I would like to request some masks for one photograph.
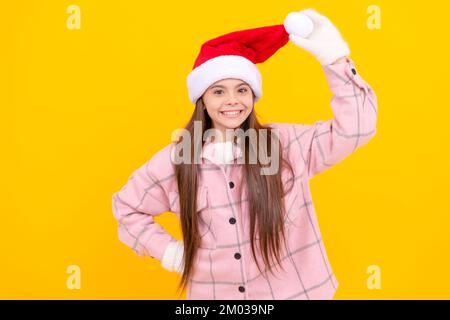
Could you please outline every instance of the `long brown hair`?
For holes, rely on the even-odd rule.
[[[274,175],[264,175],[260,173],[263,166],[258,159],[257,164],[251,164],[248,160],[252,151],[248,142],[245,138],[244,156],[245,156],[243,183],[247,186],[250,218],[250,234],[252,253],[260,273],[261,271],[255,252],[254,234],[258,232],[259,242],[264,263],[267,269],[273,273],[269,258],[275,256],[278,265],[280,263],[281,237],[286,246],[284,224],[285,213],[284,196],[292,190],[294,173],[289,161],[282,158],[282,147],[279,139],[279,156],[278,163],[281,164],[280,169]],[[175,165],[175,170],[179,192],[180,210],[180,216],[184,247],[184,271],[177,289],[185,289],[193,271],[195,258],[200,242],[200,237],[197,225],[197,211],[198,165],[194,161],[194,121],[202,121],[202,137],[206,130],[212,128],[212,120],[204,107],[203,99],[199,98],[196,103],[196,107],[185,129],[189,131],[191,139],[191,159],[190,164],[181,163]],[[270,145],[272,132],[269,127],[264,126],[257,120],[254,108],[240,128],[245,131],[251,128],[256,131],[258,144],[260,133],[259,129],[267,129],[267,145],[265,150],[272,150]],[[288,169],[292,176],[290,185],[285,191],[281,177],[282,168]],[[204,142],[201,141],[203,147]]]

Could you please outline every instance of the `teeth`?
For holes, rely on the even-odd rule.
[[[226,112],[221,112],[222,114],[230,116],[236,115],[240,114],[241,111],[228,111]]]

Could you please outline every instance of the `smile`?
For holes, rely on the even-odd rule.
[[[221,115],[227,118],[236,118],[240,116],[243,112],[243,110],[237,110],[235,111],[224,111],[220,112]]]

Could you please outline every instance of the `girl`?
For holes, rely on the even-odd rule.
[[[312,9],[302,10],[294,19],[285,19],[284,24],[233,32],[208,41],[202,47],[193,68],[187,79],[189,97],[195,108],[182,136],[162,149],[133,173],[124,187],[113,195],[113,213],[119,224],[119,239],[141,256],[150,256],[159,260],[164,268],[181,274],[180,287],[187,288],[187,299],[331,299],[339,284],[330,266],[319,227],[309,188],[309,179],[338,163],[371,139],[376,133],[377,99],[371,87],[359,76],[349,55],[349,48],[331,21]],[[295,44],[311,53],[321,64],[333,95],[331,102],[334,118],[327,121],[318,121],[312,125],[281,123],[260,124],[255,115],[254,104],[262,95],[261,76],[255,64],[263,62],[290,40]],[[153,220],[155,216],[170,211],[180,217],[183,239],[177,240]],[[270,163],[279,163],[279,169],[267,174],[260,173],[268,164],[259,158],[251,164],[249,158],[258,154],[261,148],[270,151]],[[225,136],[227,130],[256,133],[251,140],[250,134],[238,137]],[[301,27],[305,21],[311,21],[312,30],[306,38]],[[193,139],[199,126],[205,141]],[[208,135],[204,134],[211,129],[224,134]],[[175,161],[176,156],[183,156],[184,162]],[[267,139],[261,134],[265,128]]]

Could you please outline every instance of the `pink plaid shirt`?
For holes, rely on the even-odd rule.
[[[202,153],[200,168],[200,184],[197,197],[201,242],[195,263],[194,272],[187,288],[187,299],[332,299],[338,286],[338,282],[329,262],[310,193],[309,180],[313,177],[341,161],[370,140],[376,134],[377,98],[373,90],[358,74],[352,60],[348,58],[348,62],[323,67],[332,94],[331,105],[334,117],[327,121],[318,121],[313,124],[269,123],[269,127],[278,128],[284,157],[292,164],[295,174],[293,190],[285,198],[287,214],[285,224],[288,248],[282,247],[282,263],[284,271],[278,266],[276,276],[266,271],[260,273],[252,256],[249,235],[249,214],[246,188],[240,191],[243,165],[236,163],[219,163],[211,141],[206,141]],[[170,143],[134,172],[124,187],[113,195],[113,211],[119,225],[119,239],[141,256],[149,256],[161,260],[169,243],[177,240],[162,227],[154,221],[154,216],[171,211],[179,217],[180,213],[178,188],[171,159],[171,152],[174,144]],[[240,149],[233,149],[231,158],[236,160],[241,154]],[[263,260],[258,254],[259,265],[264,268]]]

